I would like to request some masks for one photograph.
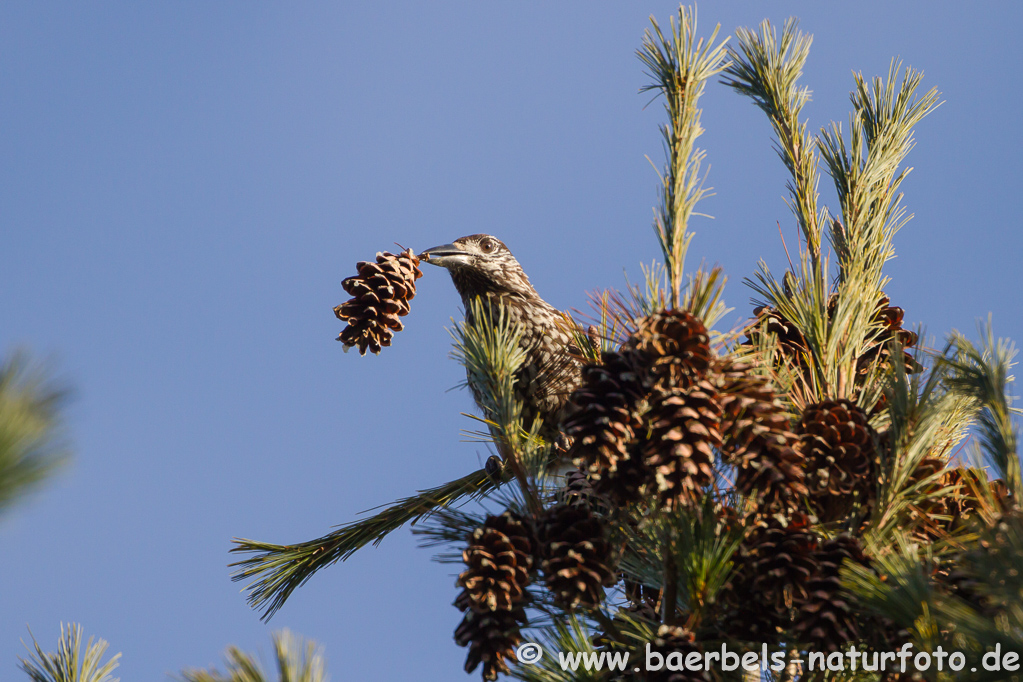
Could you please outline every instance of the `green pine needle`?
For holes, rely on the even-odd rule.
[[[983,345],[979,348],[958,333],[953,335],[955,354],[946,354],[945,361],[951,369],[950,384],[953,388],[974,399],[981,408],[978,427],[981,446],[996,470],[998,477],[1003,478],[1017,500],[1023,499],[1023,477],[1020,472],[1020,460],[1018,450],[1018,432],[1012,416],[1019,411],[1013,408],[1008,386],[1015,380],[1011,373],[1017,352],[1013,344],[1006,339],[995,340],[990,322],[979,327]]]
[[[64,435],[62,409],[67,397],[66,390],[55,387],[42,369],[33,365],[25,353],[16,353],[0,365],[0,513],[56,469],[66,458],[68,451]]]
[[[277,682],[327,682],[326,663],[322,651],[315,641],[306,639],[285,630],[273,634],[274,657],[278,673],[276,677],[266,674],[253,655],[243,652],[235,647],[229,647],[225,654],[227,669],[223,674],[215,668],[206,670],[188,669],[182,672],[184,682],[269,682],[273,679]]]
[[[670,33],[666,36],[655,19],[651,17],[652,29],[646,32],[642,47],[637,53],[653,82],[640,91],[655,91],[664,96],[668,122],[662,127],[667,163],[661,178],[661,205],[655,212],[654,227],[669,271],[671,304],[676,308],[681,298],[685,256],[693,234],[686,228],[698,202],[710,194],[710,189],[705,187],[700,165],[706,153],[695,146],[696,139],[704,132],[700,122],[701,113],[698,102],[708,80],[727,68],[725,41],[714,45],[720,26],[716,27],[707,41],[696,38],[696,11],[683,6],[670,24]]]
[[[20,659],[20,667],[33,682],[118,682],[119,678],[112,677],[111,673],[118,667],[121,654],[116,654],[104,663],[102,659],[109,644],[103,639],[95,640],[90,637],[83,653],[82,648],[83,628],[78,624],[69,624],[67,630],[62,622],[57,652],[44,652],[42,648],[31,634],[34,651],[29,649],[31,656],[27,659]]]
[[[828,216],[818,208],[818,191],[819,179],[816,142],[809,134],[807,123],[799,119],[803,108],[811,98],[811,89],[797,84],[809,54],[813,36],[798,31],[798,20],[791,18],[784,25],[780,41],[770,21],[762,21],[758,33],[744,27],[737,30],[739,47],[730,49],[731,64],[725,71],[724,84],[749,97],[768,115],[776,136],[777,151],[792,177],[787,185],[791,198],[788,202],[798,221],[813,262],[819,267],[821,248],[821,224]]]
[[[448,506],[468,497],[482,497],[495,488],[496,483],[485,470],[481,469],[466,476],[441,486],[421,491],[417,494],[403,499],[371,517],[344,525],[327,535],[310,541],[289,545],[281,545],[245,539],[235,539],[231,553],[252,554],[249,558],[229,565],[240,569],[231,576],[233,581],[254,581],[247,588],[249,593],[248,602],[254,608],[263,609],[262,620],[269,620],[284,604],[293,592],[320,570],[339,561],[344,561],[361,548],[371,543],[376,546],[391,532],[410,522],[414,523],[438,508]]]

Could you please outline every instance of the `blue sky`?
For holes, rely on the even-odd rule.
[[[624,3],[84,3],[7,2],[0,5],[0,352],[23,345],[54,361],[78,395],[68,413],[76,454],[70,467],[0,521],[0,678],[13,680],[27,626],[51,649],[62,621],[76,621],[123,653],[122,679],[159,679],[184,667],[217,664],[227,644],[269,653],[269,631],[286,627],[322,642],[335,680],[458,680],[464,655],[450,637],[458,622],[452,567],[436,564],[406,530],[315,576],[267,626],[249,608],[226,567],[232,536],[287,542],[312,539],[366,509],[465,474],[488,454],[459,437],[472,404],[450,350],[448,327],[459,303],[445,272],[427,268],[404,331],[379,358],[342,354],[332,307],[346,299],[339,282],[362,260],[398,241],[419,250],[475,232],[495,233],[510,246],[543,296],[560,308],[585,308],[587,291],[617,285],[659,254],[650,226],[657,179],[645,155],[660,163],[660,108],[636,93],[646,80],[635,54],[651,13],[665,22],[678,6],[670,2]],[[804,81],[815,93],[806,110],[813,128],[847,119],[851,72],[883,73],[894,55],[925,72],[924,87],[937,86],[945,103],[918,128],[904,200],[916,217],[896,238],[897,259],[889,264],[891,300],[938,338],[955,327],[975,336],[975,322],[991,313],[997,334],[1023,341],[1018,262],[1023,249],[1019,213],[1023,49],[1016,36],[1023,12],[1017,3],[890,3],[704,2],[699,9],[703,33],[797,15],[815,39]],[[750,315],[749,290],[740,282],[762,257],[779,272],[785,263],[777,222],[793,247],[797,228],[783,200],[785,179],[763,116],[749,101],[714,83],[702,102],[711,197],[700,208],[715,220],[695,219],[690,259],[725,267],[732,323]]]

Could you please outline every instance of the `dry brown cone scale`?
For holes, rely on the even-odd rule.
[[[459,646],[469,646],[465,669],[470,672],[483,663],[483,680],[494,680],[499,672],[508,672],[507,660],[515,660],[515,648],[521,641],[519,627],[527,622],[524,610],[525,590],[532,578],[536,543],[532,527],[524,518],[508,510],[500,515],[489,517],[483,525],[473,531],[463,555],[467,568],[460,575],[456,584],[464,589],[454,603],[465,615],[454,636]]]
[[[357,275],[343,280],[342,287],[354,298],[334,308],[335,316],[348,323],[337,338],[345,345],[345,351],[357,346],[361,356],[369,350],[377,355],[381,352],[382,347],[389,346],[394,333],[404,328],[399,318],[408,314],[410,309],[409,302],[415,297],[416,281],[423,275],[418,267],[419,259],[409,248],[398,254],[387,252],[378,253],[375,261],[357,263]]]
[[[546,583],[558,605],[571,610],[581,605],[593,607],[602,603],[605,588],[617,582],[613,549],[608,539],[606,526],[591,510],[587,504],[574,503],[557,505],[547,510],[538,528],[542,572]]]
[[[807,480],[811,500],[822,523],[844,519],[858,507],[861,516],[868,512],[875,500],[877,484],[878,464],[873,431],[869,424],[867,415],[860,407],[848,400],[841,399],[821,402],[807,407],[800,418],[797,428],[806,462]]]

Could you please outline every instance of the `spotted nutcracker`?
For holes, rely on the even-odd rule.
[[[497,238],[483,233],[460,238],[451,243],[428,249],[418,256],[422,261],[448,269],[456,289],[461,297],[469,323],[473,322],[471,300],[478,298],[490,306],[493,320],[500,306],[523,331],[521,345],[527,352],[527,358],[515,385],[524,403],[524,423],[529,426],[537,416],[542,420],[541,434],[547,442],[565,444],[559,428],[569,395],[581,384],[581,365],[566,316],[541,298],[508,248]],[[474,385],[470,376],[470,388],[478,405],[481,405],[481,388]]]

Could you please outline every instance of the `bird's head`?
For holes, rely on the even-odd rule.
[[[507,247],[498,238],[484,234],[477,234],[460,238],[451,243],[433,247],[419,254],[421,261],[448,269],[456,288],[464,300],[490,292],[506,292],[528,297],[538,296],[518,262]]]

